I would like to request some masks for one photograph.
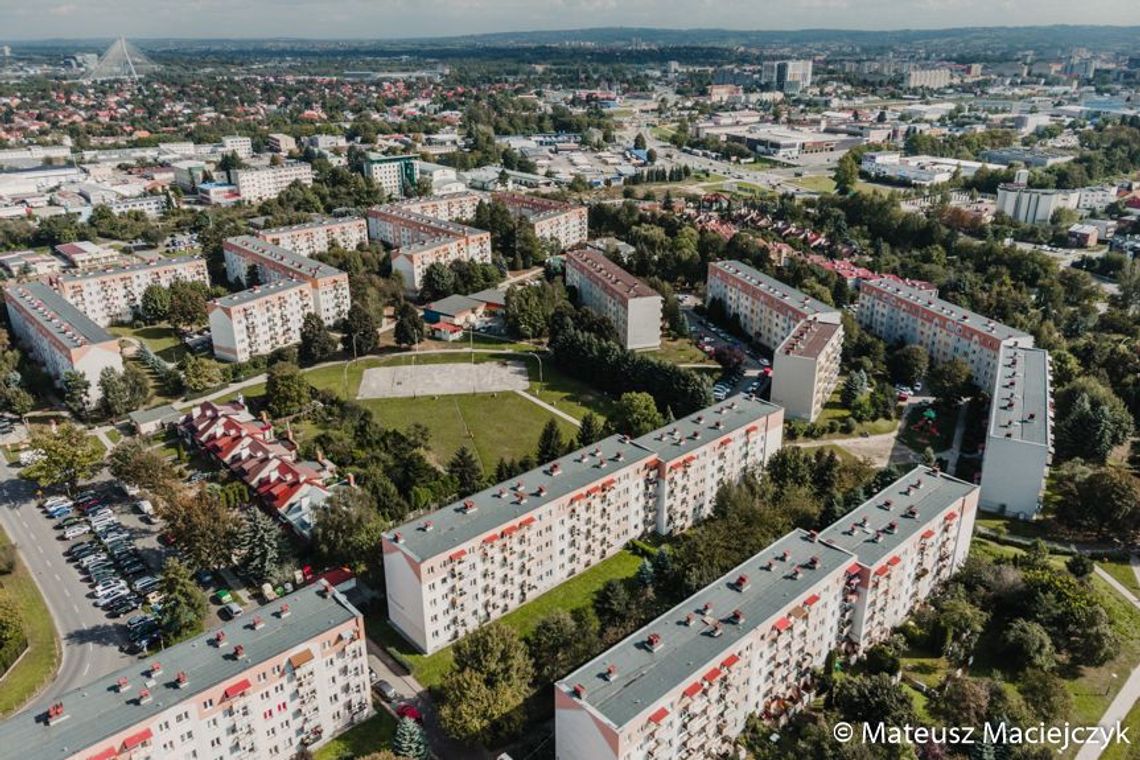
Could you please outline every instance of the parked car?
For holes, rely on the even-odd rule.
[[[96,585],[94,591],[97,597],[105,597],[117,592],[127,590],[127,583],[121,579],[113,579],[104,581]]]
[[[52,518],[57,520],[66,517],[71,516],[73,512],[72,508],[68,506],[58,506],[49,509],[47,514]]]
[[[394,702],[400,698],[399,694],[393,686],[387,680],[381,680],[375,684],[375,689],[386,702]]]
[[[129,590],[126,587],[110,592],[104,596],[98,596],[94,602],[96,607],[104,608],[115,603],[116,601],[129,595]]]
[[[409,703],[401,703],[396,709],[396,715],[401,718],[409,718],[420,724],[423,724],[423,717],[421,712],[413,705]]]
[[[157,621],[152,616],[146,615],[137,615],[131,617],[126,623],[129,632],[140,628],[149,624],[157,625]]]
[[[63,534],[64,539],[69,540],[91,532],[91,526],[80,523],[72,525],[66,528]]]
[[[223,616],[232,620],[242,615],[244,611],[241,606],[234,602],[229,602],[222,607],[221,612]]]

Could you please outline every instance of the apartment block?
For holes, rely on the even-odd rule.
[[[758,342],[773,351],[772,401],[785,407],[788,417],[815,420],[836,385],[843,338],[840,311],[742,262],[734,261],[709,262],[706,292],[706,305],[718,298],[728,314],[737,318],[744,330]]]
[[[390,156],[376,153],[368,153],[365,158],[362,172],[391,197],[399,198],[414,195],[419,175],[419,164],[418,157],[413,155]]]
[[[46,760],[110,760],[114,758],[184,760],[199,758],[290,758],[303,749],[315,750],[372,714],[363,617],[337,590],[322,582],[255,609],[221,627],[165,649],[25,711],[0,724],[0,758],[19,758],[31,755]]]
[[[599,252],[588,248],[568,252],[565,257],[565,277],[567,286],[575,288],[581,305],[610,319],[616,329],[621,345],[630,350],[659,348],[661,339],[662,298],[656,291]]]
[[[203,259],[188,257],[160,258],[154,261],[85,272],[61,274],[52,283],[62,296],[98,325],[105,326],[115,323],[128,323],[135,318],[146,288],[153,284],[168,287],[177,280],[200,282],[209,286],[207,266]]]
[[[1035,517],[1041,509],[1041,498],[1053,452],[1053,404],[1051,384],[1051,361],[1046,350],[1031,348],[1009,347],[1001,349],[997,381],[993,390],[981,482],[981,504],[984,509],[1017,516],[1023,519]]]
[[[996,210],[1023,224],[1048,224],[1056,212],[1062,209],[1076,210],[1079,206],[1081,198],[1081,190],[1030,188],[1016,183],[1000,184],[997,195]]]
[[[519,193],[497,192],[492,194],[494,200],[504,204],[511,212],[524,219],[531,225],[536,236],[541,240],[555,242],[563,251],[588,242],[588,215],[586,207]]]
[[[281,154],[288,154],[297,150],[297,142],[293,137],[282,133],[272,133],[267,136],[267,146],[270,152]]]
[[[904,89],[920,89],[924,88],[937,89],[948,87],[951,81],[951,71],[946,68],[934,68],[930,69],[915,69],[908,72],[904,75]]]
[[[71,266],[82,269],[87,269],[102,266],[112,265],[120,260],[120,254],[116,251],[88,241],[79,241],[56,245],[54,249],[56,253],[64,258]]]
[[[250,137],[238,135],[222,136],[220,146],[223,153],[235,153],[240,159],[247,159],[253,156],[252,140]]]
[[[271,166],[260,168],[235,169],[229,171],[229,180],[237,189],[242,199],[247,202],[253,204],[276,197],[294,182],[299,182],[304,185],[311,185],[313,181],[312,167],[307,163],[297,161],[293,162],[288,161],[280,166]]]
[[[350,297],[347,274],[337,268],[324,264],[292,251],[251,236],[239,236],[225,240],[223,245],[227,276],[233,282],[247,283],[250,266],[256,267],[259,283],[270,284],[285,280],[304,282],[311,288],[313,307],[327,326],[333,326],[346,317],[350,306]]]
[[[863,327],[890,344],[898,343],[923,346],[933,361],[941,363],[958,357],[970,366],[975,384],[984,389],[992,387],[996,378],[1000,350],[1008,346],[1033,347],[1033,336],[941,299],[929,292],[918,290],[896,281],[882,279],[862,283],[858,308],[858,320]]]
[[[917,468],[820,535],[797,529],[555,684],[556,732],[555,757],[559,760],[697,760],[724,756],[753,713],[778,723],[809,703],[815,695],[814,672],[835,648],[851,656],[882,637],[966,559],[978,488],[925,468]]]
[[[629,541],[652,531],[666,533],[684,528],[710,514],[718,487],[740,478],[747,469],[762,467],[782,443],[783,410],[752,397],[735,397],[635,440],[615,435],[395,529],[382,538],[389,621],[421,651],[434,652],[471,631],[551,589],[616,552]]]
[[[90,382],[89,401],[94,405],[101,396],[98,379],[103,369],[109,367],[121,372],[123,367],[117,338],[108,333],[48,286],[38,281],[5,287],[4,294],[10,324],[15,337],[60,385],[65,372],[74,371],[80,373]]]
[[[364,219],[358,217],[323,219],[303,224],[262,230],[256,234],[262,240],[308,257],[321,253],[325,253],[334,245],[347,250],[355,250],[361,245],[366,245],[368,241],[367,227]]]
[[[315,311],[313,290],[306,282],[291,280],[280,280],[264,286],[258,286],[212,301],[208,306],[208,316],[215,357],[225,361],[244,362],[254,356],[267,354],[277,349],[300,342],[302,321],[306,315]]]

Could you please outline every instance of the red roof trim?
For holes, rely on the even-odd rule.
[[[896,566],[901,563],[901,559],[898,555],[894,555],[888,560],[888,564],[892,566]]]
[[[668,708],[662,707],[649,716],[649,721],[658,724],[662,723],[669,713]]]
[[[931,538],[935,535],[935,531],[930,529],[926,529],[921,535],[921,539],[927,540]]]
[[[874,574],[880,577],[886,575],[889,570],[889,565],[885,564],[876,570]]]
[[[758,425],[749,425],[745,431],[746,435],[756,432],[760,429]]]
[[[805,600],[803,604],[808,607],[812,606],[820,601],[820,596],[817,594],[812,594]]]
[[[153,736],[151,729],[147,728],[125,738],[121,746],[121,751],[128,751],[137,747],[145,742],[150,740]]]
[[[250,680],[243,678],[226,688],[223,694],[225,699],[231,699],[239,696],[250,689],[251,685]]]
[[[738,663],[740,660],[739,656],[735,654],[730,654],[726,659],[721,662],[721,668],[730,668]]]
[[[949,522],[954,520],[958,516],[956,511],[951,511],[944,517],[944,521]]]
[[[504,538],[509,536],[515,533],[518,529],[518,525],[510,525],[502,530],[502,535]]]
[[[778,619],[775,623],[773,627],[778,631],[783,631],[790,627],[791,623],[790,619],[786,616]]]
[[[853,575],[861,573],[861,567],[859,563],[855,562],[850,565],[846,571],[847,575]]]
[[[455,561],[462,559],[466,556],[466,549],[460,549],[449,555],[448,559]]]
[[[482,544],[489,544],[494,542],[499,539],[499,534],[491,534],[487,536],[482,540]]]
[[[116,757],[118,755],[118,751],[113,745],[96,754],[90,756],[85,760],[109,760]]]
[[[723,675],[723,671],[718,668],[714,667],[704,674],[703,679],[710,683],[714,682],[718,679]]]
[[[534,524],[536,522],[536,518],[532,516],[527,516],[519,522],[518,526],[521,528]]]
[[[693,698],[702,691],[703,687],[699,682],[694,682],[687,687],[683,692],[683,695],[688,698]]]

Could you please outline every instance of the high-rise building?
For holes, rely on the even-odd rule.
[[[209,279],[205,259],[187,257],[162,258],[147,262],[77,273],[63,273],[52,282],[62,296],[98,325],[107,326],[113,323],[128,323],[135,319],[141,306],[143,293],[151,284],[167,287],[179,280],[204,283],[208,287]]]
[[[281,133],[270,133],[267,137],[267,147],[271,152],[281,154],[288,154],[297,151],[297,143],[294,137]]]
[[[418,157],[413,155],[392,156],[368,152],[363,163],[363,173],[392,198],[402,198],[414,195],[419,175],[419,164]]]
[[[909,89],[941,89],[949,86],[951,79],[951,71],[947,68],[934,68],[930,69],[912,69],[904,74],[904,88]]]
[[[327,326],[335,325],[345,318],[351,305],[347,274],[336,268],[252,236],[239,236],[225,240],[223,245],[227,276],[230,281],[248,284],[251,266],[256,270],[258,283],[271,284],[284,280],[303,282],[311,288],[313,308]]]
[[[266,229],[258,232],[257,236],[265,241],[308,257],[327,252],[334,244],[346,250],[356,250],[359,246],[368,242],[367,226],[364,219],[356,217],[326,219],[285,227]]]
[[[208,306],[208,316],[215,357],[225,361],[244,362],[255,356],[268,354],[275,350],[300,342],[302,322],[306,315],[315,311],[312,288],[304,282],[295,280],[279,280],[263,286],[257,286],[212,301]]]
[[[587,209],[583,206],[548,199],[537,196],[506,192],[497,192],[492,194],[493,200],[502,203],[513,213],[530,224],[535,234],[542,241],[555,243],[562,251],[588,241],[588,218]]]
[[[295,182],[308,186],[313,184],[313,177],[311,165],[305,162],[295,161],[276,166],[257,168],[234,169],[229,171],[230,183],[236,187],[242,199],[251,204],[274,198]]]
[[[761,67],[761,83],[786,93],[799,93],[811,86],[812,79],[813,61],[809,59],[803,60],[790,60],[764,61]]]
[[[627,272],[600,252],[588,248],[568,252],[565,257],[565,275],[567,287],[575,287],[580,304],[609,319],[615,327],[621,346],[630,350],[659,348],[661,339],[662,297],[644,282]]]

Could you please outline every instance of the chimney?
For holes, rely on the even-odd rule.
[[[660,635],[656,633],[650,633],[647,638],[646,641],[647,648],[652,652],[658,651],[661,647],[663,643]]]
[[[183,671],[179,671],[176,675],[175,683],[178,688],[184,688],[189,682],[187,674]]]
[[[585,698],[586,694],[586,687],[581,684],[576,684],[573,688],[573,692],[574,696],[580,700]]]
[[[279,609],[278,616],[279,618],[283,618],[287,617],[291,614],[289,606],[287,603],[281,605]]]
[[[251,623],[251,628],[254,630],[259,630],[264,627],[264,622],[262,616],[253,616]]]
[[[616,665],[610,664],[607,668],[605,676],[606,680],[612,682],[616,678],[618,670]]]
[[[215,646],[219,648],[225,645],[226,639],[226,632],[219,630],[214,637],[214,642]]]
[[[163,670],[161,663],[157,661],[150,664],[149,672],[152,677],[161,674]]]
[[[124,676],[117,679],[116,685],[118,693],[124,693],[130,689],[130,684],[128,679]]]
[[[62,701],[51,704],[47,713],[47,722],[49,726],[64,720],[68,717],[64,709],[64,705]]]
[[[140,705],[148,703],[151,701],[151,693],[149,689],[143,687],[140,691],[136,701]]]
[[[239,644],[235,646],[233,654],[235,659],[244,659],[245,655],[245,649],[243,644]]]

